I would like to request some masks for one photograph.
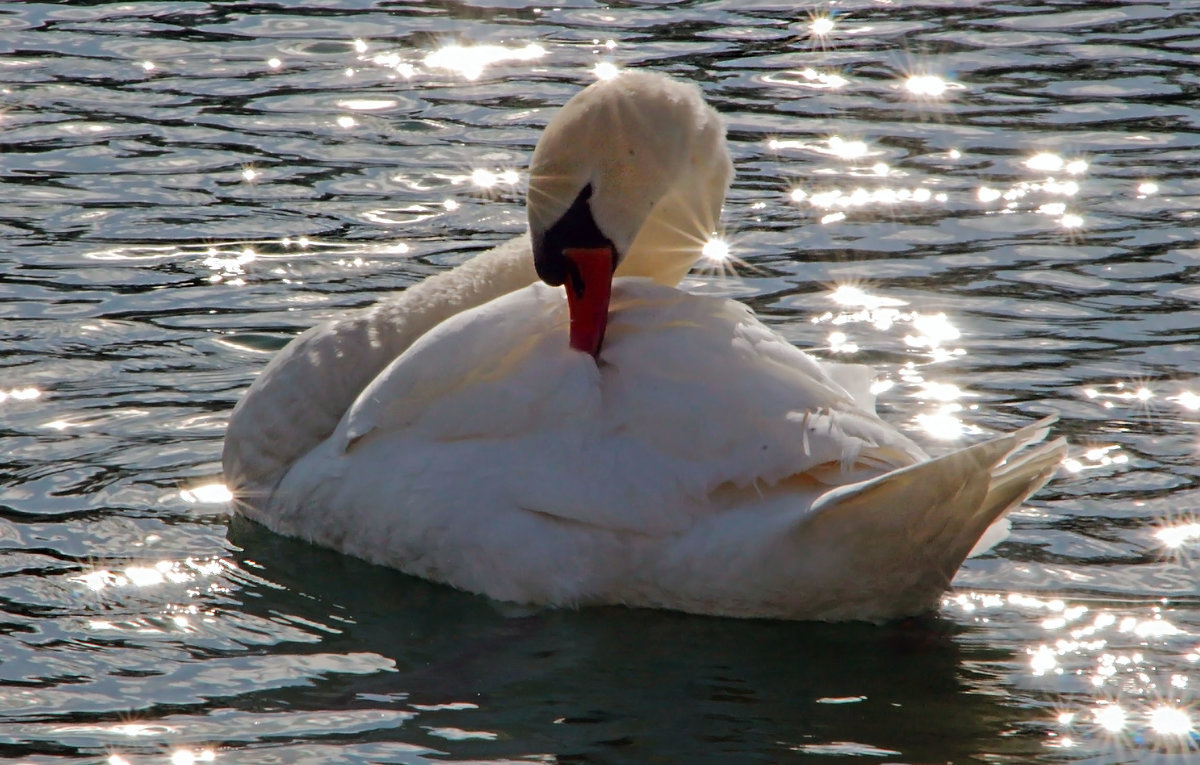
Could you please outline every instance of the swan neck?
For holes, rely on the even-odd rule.
[[[676,286],[699,259],[704,243],[717,226],[715,216],[705,215],[703,206],[699,207],[684,195],[670,194],[659,201],[639,231],[616,272],[615,276],[634,276],[647,277],[666,286]]]

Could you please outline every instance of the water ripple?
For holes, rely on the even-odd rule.
[[[320,7],[192,2],[0,5],[0,317],[0,708],[0,757],[121,763],[602,760],[773,761],[799,756],[925,761],[975,758],[1112,760],[1195,754],[1200,627],[1200,500],[1196,210],[1200,112],[1193,60],[1200,38],[1188,3],[876,4],[788,7],[765,1],[626,6],[385,3],[367,1]],[[729,258],[745,261],[733,278],[722,262],[689,278],[689,289],[743,298],[791,340],[824,356],[874,365],[883,413],[936,451],[1057,409],[1073,448],[1062,475],[1014,518],[1009,539],[962,569],[937,618],[884,627],[744,623],[629,611],[535,612],[493,604],[230,523],[218,469],[227,413],[270,354],[302,329],[406,287],[522,230],[524,167],[551,109],[613,66],[648,66],[696,81],[727,118],[738,175],[724,212]]]

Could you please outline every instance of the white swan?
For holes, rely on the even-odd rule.
[[[496,599],[550,605],[617,603],[732,616],[882,620],[932,609],[970,549],[991,524],[1047,482],[1064,454],[1062,439],[1039,445],[1053,417],[934,460],[875,414],[866,368],[821,363],[794,348],[737,302],[682,293],[673,287],[697,259],[704,236],[714,230],[732,170],[720,118],[694,88],[651,73],[627,72],[576,94],[549,124],[533,156],[529,197],[530,232],[357,315],[313,328],[276,356],[233,412],[222,462],[238,511],[272,529]]]

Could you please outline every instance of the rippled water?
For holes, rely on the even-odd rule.
[[[1200,491],[1200,254],[1195,227],[1200,198],[1200,11],[1190,2],[839,3],[827,6],[764,2],[386,3],[3,3],[0,20],[0,756],[36,763],[543,761],[547,762],[946,761],[1183,761],[1200,751]],[[271,354],[299,330],[416,282],[522,230],[524,167],[543,123],[603,63],[654,68],[696,81],[728,119],[738,175],[724,216],[740,275],[696,275],[692,288],[742,297],[797,344],[879,367],[885,414],[936,450],[1058,410],[1074,449],[1063,473],[1016,516],[1010,540],[963,568],[937,617],[881,627],[733,621],[618,609],[536,612],[498,605],[232,523],[218,486],[222,431],[233,404]]]

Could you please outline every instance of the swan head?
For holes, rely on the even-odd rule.
[[[616,275],[643,276],[674,286],[699,258],[703,245],[716,229],[722,203],[733,172],[722,119],[703,99],[698,88],[655,73],[626,70],[614,77],[596,82],[570,99],[548,125],[533,154],[527,207],[535,264],[539,277],[551,286],[566,285],[571,314],[571,346],[597,356],[603,338],[611,280]]]

